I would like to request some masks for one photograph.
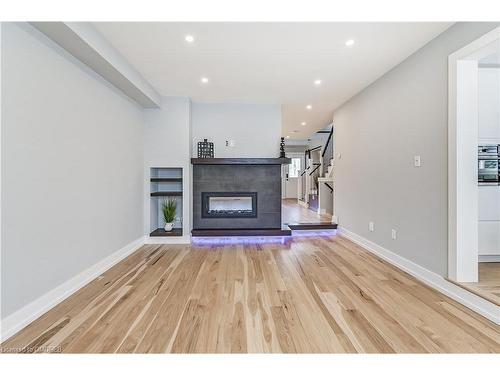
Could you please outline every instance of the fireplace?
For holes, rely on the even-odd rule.
[[[247,158],[241,159],[228,159],[207,158],[203,159],[192,159],[193,167],[192,176],[193,180],[192,205],[192,236],[206,236],[289,235],[290,231],[283,231],[281,220],[281,174],[282,164],[287,164],[291,160],[286,158],[256,159]]]
[[[201,218],[257,218],[257,192],[202,192]]]

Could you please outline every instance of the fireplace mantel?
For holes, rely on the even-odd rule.
[[[291,164],[291,159],[289,158],[192,158],[191,163],[195,165],[270,165]]]

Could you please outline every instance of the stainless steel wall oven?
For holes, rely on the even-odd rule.
[[[478,145],[478,181],[480,185],[499,185],[500,181],[500,145]]]

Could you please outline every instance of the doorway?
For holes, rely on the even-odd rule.
[[[284,165],[283,180],[282,198],[286,199],[291,198],[298,199],[298,181],[299,173],[303,167],[303,153],[287,153],[286,156],[291,159],[291,163],[287,165]]]
[[[500,28],[497,28],[449,56],[449,64],[448,183],[448,216],[449,220],[448,237],[448,279],[483,298],[500,306],[500,185],[498,181],[500,156]],[[485,165],[496,164],[496,183]],[[497,150],[486,156],[488,149]]]

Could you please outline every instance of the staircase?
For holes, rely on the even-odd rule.
[[[327,170],[324,177],[331,178],[333,178],[333,158],[330,158],[329,162],[327,166]]]
[[[331,213],[333,216],[333,172],[334,168],[333,151],[333,124],[324,146],[319,146],[305,151],[304,158],[304,164],[305,168],[300,174],[298,181],[298,203],[303,205],[316,212],[321,213]],[[311,156],[314,153],[314,157]]]

